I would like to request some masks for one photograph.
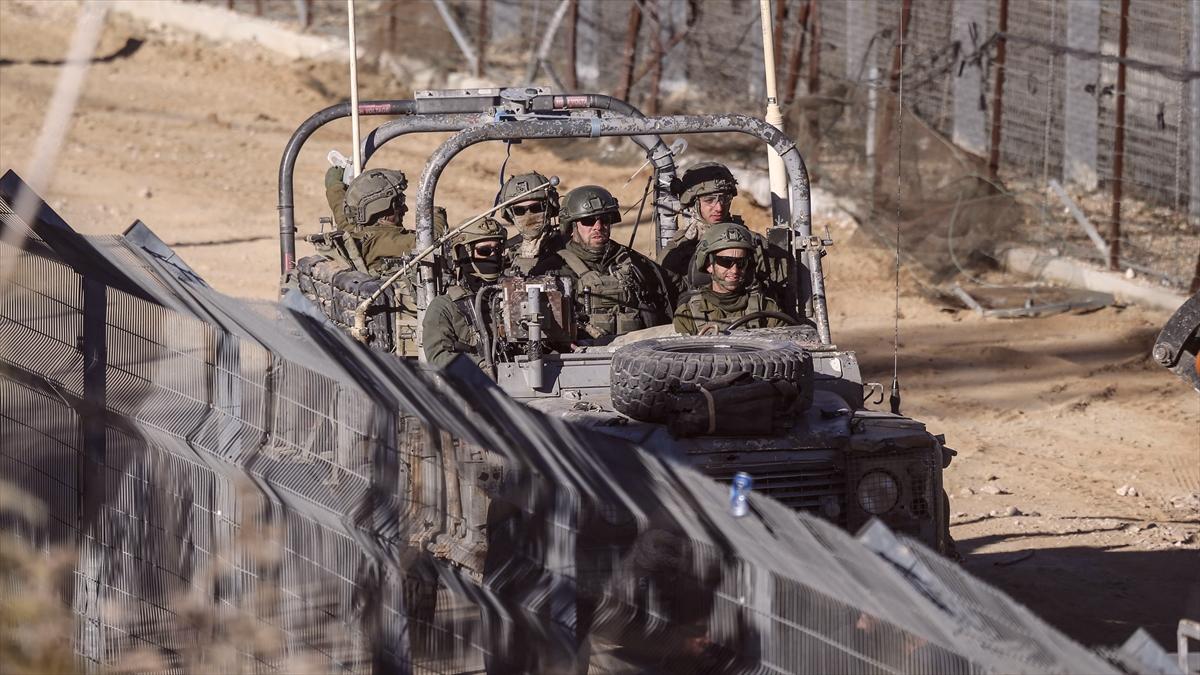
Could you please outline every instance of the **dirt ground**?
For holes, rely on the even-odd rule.
[[[905,412],[925,421],[960,453],[946,474],[955,537],[968,569],[1026,603],[1038,614],[1086,644],[1114,644],[1143,626],[1171,650],[1179,618],[1200,618],[1200,397],[1148,359],[1149,348],[1166,314],[1133,308],[1110,308],[1089,314],[1018,320],[988,320],[930,303],[905,282],[901,294],[899,365]],[[77,229],[87,234],[119,233],[137,218],[148,224],[217,289],[235,296],[271,298],[278,285],[277,178],[279,157],[290,133],[309,113],[339,100],[346,78],[341,66],[286,61],[252,46],[221,45],[112,16],[97,54],[115,53],[131,38],[144,41],[133,53],[94,64],[46,199]],[[25,173],[58,70],[32,61],[60,59],[70,34],[74,4],[0,0],[0,169]],[[835,225],[836,244],[826,262],[834,336],[840,346],[858,351],[867,379],[891,383],[893,296],[891,258],[845,224]],[[570,154],[587,152],[583,144],[554,152],[528,142],[514,146],[509,172],[536,169],[561,176],[566,188],[592,182],[611,186],[625,205],[640,198],[645,175],[625,184],[637,166],[602,165]],[[456,220],[491,205],[504,147],[478,146],[456,159],[438,187],[438,199]],[[349,152],[351,127],[347,121],[321,131],[309,141],[297,167],[297,220],[302,232],[312,232],[325,209],[322,185],[327,150]],[[377,164],[404,169],[415,186],[424,158],[445,136],[427,135],[395,142],[382,151]],[[401,98],[411,92],[368,73],[364,96]],[[765,214],[741,205],[751,223],[765,223]],[[650,228],[638,233],[639,247],[650,246]]]

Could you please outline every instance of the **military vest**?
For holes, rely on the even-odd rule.
[[[579,317],[582,329],[593,338],[624,334],[647,327],[640,309],[643,303],[644,281],[628,251],[620,250],[606,272],[591,269],[576,253],[565,247],[557,253],[578,278],[578,286],[575,290],[575,296],[582,307]]]
[[[703,292],[696,291],[687,299],[686,306],[689,314],[695,323],[697,335],[705,335],[714,334],[726,329],[732,322],[741,317],[757,312],[772,310],[779,311],[778,305],[771,300],[758,289],[750,291],[746,307],[743,311],[735,313],[728,313],[716,305],[709,302]]]

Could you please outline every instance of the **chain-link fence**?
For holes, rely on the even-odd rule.
[[[772,6],[780,99],[787,111],[786,129],[798,140],[816,180],[844,196],[879,239],[892,242],[898,218],[907,260],[922,263],[933,282],[980,273],[1002,256],[1002,243],[1087,259],[1182,290],[1200,281],[1200,5],[1197,0],[1074,2],[1070,0],[903,0],[776,0]],[[386,52],[507,83],[531,80],[564,89],[597,91],[628,99],[647,113],[736,111],[758,114],[765,108],[759,3],[748,0],[439,0],[435,2],[360,2],[359,26],[374,53]],[[344,33],[345,5],[339,2],[209,1],[310,25],[312,30]],[[757,167],[765,162],[755,149],[694,142],[694,151]]]

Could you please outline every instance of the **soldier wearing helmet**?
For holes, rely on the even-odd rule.
[[[480,349],[481,339],[477,327],[480,322],[475,313],[474,297],[482,286],[498,279],[502,270],[503,247],[507,232],[496,221],[488,218],[466,228],[454,240],[452,248],[453,265],[459,283],[449,288],[445,294],[435,297],[428,306],[423,320],[423,347],[427,363],[435,367],[445,367],[460,353],[469,354],[479,366],[484,362]]]
[[[682,280],[680,293],[687,289],[704,288],[711,284],[705,266],[696,264],[696,253],[699,243],[713,224],[730,222],[744,225],[740,217],[730,213],[730,206],[733,198],[738,194],[737,181],[726,166],[713,162],[704,162],[696,165],[684,173],[675,186],[686,221],[660,254],[660,264],[675,278]],[[751,281],[761,284],[766,292],[777,300],[784,300],[789,293],[790,256],[785,249],[771,244],[758,234],[751,233],[756,252],[754,268],[748,271],[752,277]]]
[[[679,178],[674,187],[682,208],[685,222],[661,253],[660,262],[669,272],[686,279],[688,276],[696,246],[712,224],[723,222],[740,222],[740,218],[730,215],[731,201],[738,193],[736,180],[726,166],[713,162],[703,162],[689,169]]]
[[[537,172],[514,175],[504,182],[497,199],[500,203],[532,190],[527,198],[503,209],[502,217],[518,231],[506,244],[506,257],[510,259],[509,265],[520,274],[527,274],[548,255],[561,246],[555,222],[559,212],[559,196],[556,189],[545,176]],[[540,185],[545,185],[540,189],[533,189]]]
[[[780,306],[757,285],[752,283],[752,273],[755,268],[758,247],[751,232],[742,225],[730,221],[711,225],[697,246],[695,258],[696,271],[703,271],[711,278],[708,286],[687,292],[681,298],[674,316],[674,327],[681,334],[709,334],[724,330],[736,319],[758,312],[780,312]],[[764,317],[752,320],[743,326],[747,328],[773,327],[783,325],[783,321],[774,317]]]
[[[415,232],[405,228],[401,221],[406,210],[404,191],[407,187],[406,177],[400,170],[368,169],[354,179],[342,194],[339,166],[326,173],[326,193],[338,227],[351,239],[369,272],[379,273],[393,259],[406,255],[413,250],[416,240]]]
[[[559,216],[561,225],[570,238],[558,252],[546,260],[545,268],[572,279],[573,291],[578,307],[576,314],[580,323],[577,338],[603,340],[632,331],[666,323],[669,319],[672,294],[658,266],[646,257],[611,239],[611,228],[622,219],[618,201],[607,189],[589,184],[570,191],[563,199]]]

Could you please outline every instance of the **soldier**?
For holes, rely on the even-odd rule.
[[[403,227],[402,219],[407,210],[404,195],[407,183],[404,173],[398,170],[370,169],[358,176],[346,187],[341,183],[342,167],[331,167],[325,177],[326,195],[334,214],[336,226],[348,236],[344,238],[352,264],[356,264],[355,257],[360,258],[367,271],[378,275],[392,261],[413,251],[416,241],[416,233]]]
[[[481,368],[485,362],[481,349],[482,342],[477,326],[474,305],[475,294],[483,284],[495,281],[500,275],[502,264],[502,250],[507,231],[494,220],[484,219],[462,231],[456,238],[452,248],[458,284],[449,288],[445,294],[435,297],[428,306],[423,322],[423,347],[427,363],[435,367],[445,367],[460,353],[467,353]]]
[[[710,334],[723,330],[736,319],[753,313],[767,311],[780,312],[780,306],[758,286],[751,283],[751,271],[756,264],[755,257],[758,249],[750,231],[740,224],[728,222],[712,225],[698,244],[695,259],[696,271],[704,271],[711,279],[709,286],[684,293],[674,315],[674,327],[681,334]],[[781,319],[774,317],[764,317],[752,320],[743,326],[747,328],[771,327],[785,325]]]
[[[696,251],[699,243],[713,224],[727,222],[744,225],[740,216],[730,214],[731,201],[738,193],[736,180],[727,167],[716,162],[705,162],[696,165],[683,174],[676,187],[686,221],[660,254],[660,263],[674,278],[681,279],[680,294],[688,289],[708,287],[711,281],[705,271],[705,266],[696,264]],[[762,236],[751,232],[756,251],[754,269],[750,270],[753,281],[762,284],[764,290],[777,301],[788,303],[795,296],[789,285],[791,256],[784,248],[771,244]]]
[[[736,180],[726,166],[712,162],[703,162],[686,171],[675,186],[683,211],[685,222],[660,254],[660,262],[666,270],[686,279],[690,272],[693,255],[700,240],[714,223],[727,222],[741,222],[740,217],[730,215],[731,201],[738,193]]]
[[[505,208],[501,216],[517,229],[517,233],[505,244],[506,256],[509,260],[509,265],[517,274],[528,275],[536,265],[551,253],[561,247],[561,241],[554,223],[559,211],[559,195],[555,187],[551,185],[546,177],[537,172],[511,176],[504,184],[498,196],[498,202],[506,201],[539,185],[547,186],[529,194],[528,198]]]
[[[578,305],[579,338],[601,340],[636,330],[666,323],[669,319],[672,294],[658,266],[643,255],[611,240],[611,227],[621,219],[618,201],[610,192],[599,186],[589,185],[574,189],[563,198],[559,221],[563,228],[569,228],[570,240],[554,255],[546,259],[544,268],[573,279],[573,292]]]

